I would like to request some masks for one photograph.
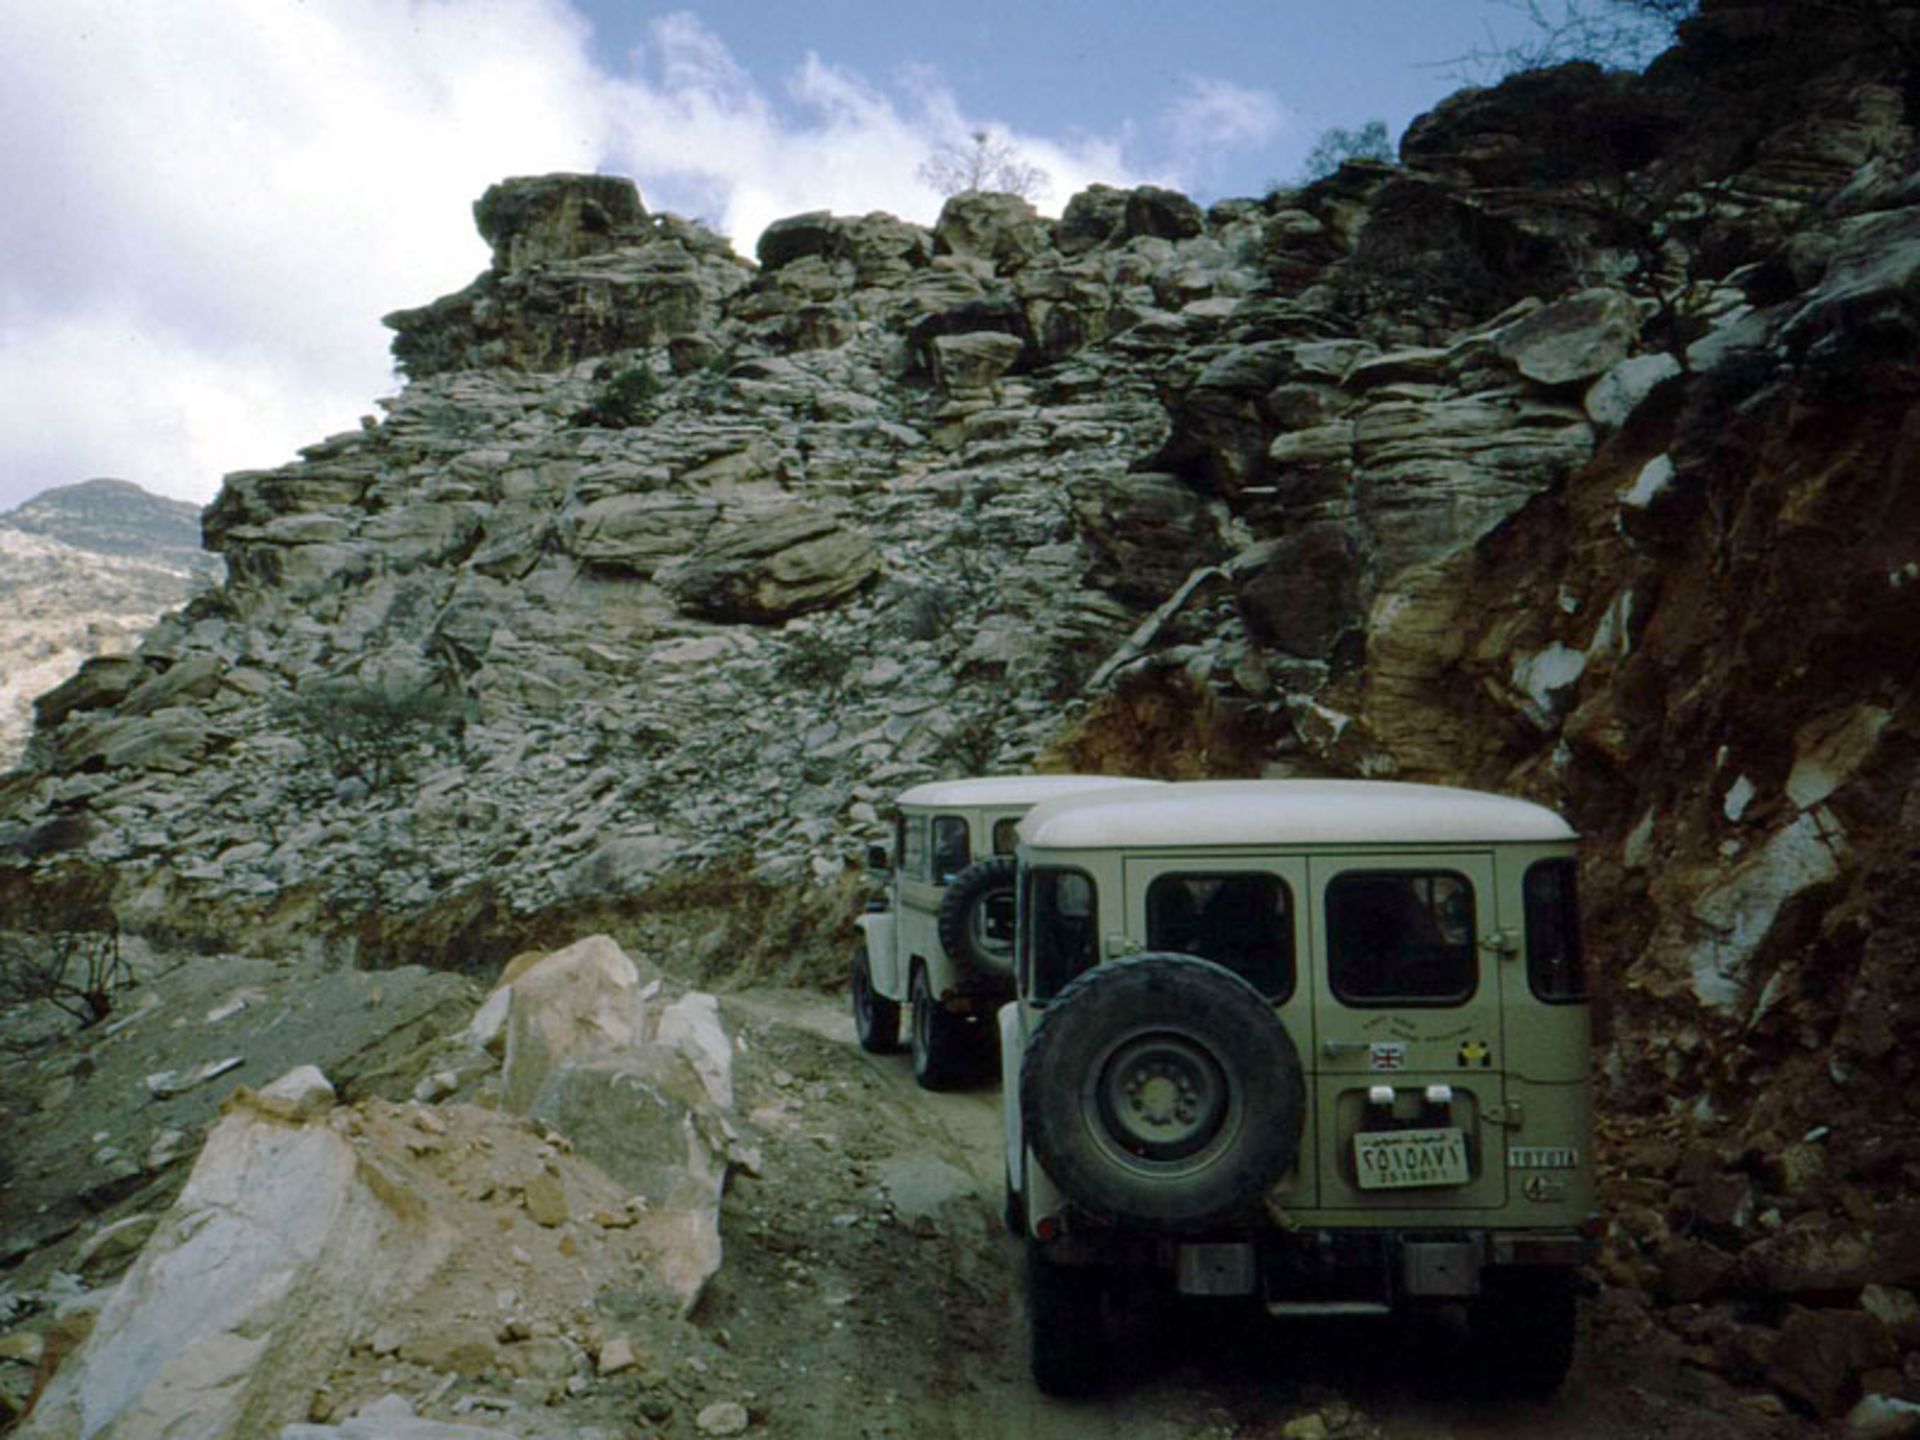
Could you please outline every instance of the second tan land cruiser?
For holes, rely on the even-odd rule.
[[[951,779],[918,785],[898,795],[893,846],[869,857],[872,867],[886,877],[886,899],[857,922],[862,933],[850,966],[850,993],[858,1043],[870,1052],[884,1053],[897,1047],[904,1006],[914,1077],[923,1088],[944,1089],[973,1077],[982,1066],[991,1071],[994,1011],[1012,994],[1014,827],[1034,804],[1050,798],[1154,783],[1120,777],[1054,774]]]
[[[1038,805],[1020,825],[1016,999],[1000,1011],[1009,1224],[1027,1245],[1033,1376],[1047,1393],[1084,1393],[1103,1380],[1106,1301],[1122,1285],[1153,1283],[1185,1295],[1258,1297],[1276,1315],[1384,1314],[1406,1305],[1462,1304],[1491,1379],[1533,1394],[1557,1387],[1574,1352],[1574,1272],[1589,1256],[1594,1219],[1588,1015],[1574,896],[1574,833],[1558,815],[1530,803],[1456,788],[1359,781],[1201,782],[1065,798]]]

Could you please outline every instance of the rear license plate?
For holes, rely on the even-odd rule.
[[[1359,1187],[1368,1190],[1414,1188],[1466,1184],[1470,1178],[1463,1131],[1457,1127],[1356,1134],[1354,1138],[1355,1162]]]

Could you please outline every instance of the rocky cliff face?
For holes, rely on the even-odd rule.
[[[797,216],[768,230],[755,267],[605,176],[505,181],[476,210],[495,262],[467,291],[389,318],[410,382],[376,425],[311,446],[295,466],[229,477],[206,532],[230,566],[226,588],[151,634],[133,662],[95,663],[44,701],[29,765],[0,792],[13,886],[63,865],[114,866],[127,922],[162,934],[482,968],[548,915],[649,907],[701,866],[768,888],[844,875],[889,792],[928,776],[1060,762],[1162,773],[1392,773],[1524,792],[1566,810],[1590,839],[1586,897],[1606,1028],[1614,1278],[1659,1300],[1697,1358],[1827,1412],[1917,1366],[1920,1138],[1913,1116],[1913,689],[1920,553],[1910,478],[1920,216],[1901,6],[1852,27],[1819,8],[1722,1],[1644,78],[1571,67],[1454,98],[1409,133],[1401,166],[1353,165],[1310,189],[1201,209],[1173,193],[1092,189],[1051,223],[1007,196],[959,196],[930,231],[886,217]]]
[[[195,506],[152,495],[127,482],[103,479],[50,490],[0,517],[0,713],[0,767],[10,767],[20,756],[33,726],[32,700],[62,682],[86,659],[130,653],[159,615],[188,601],[196,577],[212,582],[220,562],[200,548],[199,511]]]
[[[294,467],[231,476],[205,524],[232,577],[221,594],[150,636],[136,664],[94,665],[44,700],[37,763],[11,783],[17,854],[123,866],[131,906],[165,924],[291,904],[385,925],[462,896],[520,916],[641,891],[671,867],[729,857],[774,880],[840,874],[893,790],[930,775],[1029,765],[1062,743],[1091,698],[1125,675],[1180,671],[1279,764],[1300,755],[1326,683],[1361,655],[1367,603],[1393,574],[1471,544],[1590,453],[1594,426],[1559,370],[1544,384],[1524,372],[1539,345],[1579,352],[1559,364],[1590,381],[1625,354],[1633,307],[1611,289],[1501,317],[1444,310],[1445,325],[1490,321],[1458,350],[1403,351],[1339,332],[1341,225],[1358,230],[1367,202],[1408,182],[1379,167],[1302,196],[1200,209],[1168,192],[1090,191],[1055,225],[1005,196],[960,197],[931,232],[885,217],[800,216],[770,230],[756,272],[692,226],[646,216],[630,187],[559,176],[498,186],[479,206],[497,264],[463,294],[391,318],[413,380],[378,425],[310,447]],[[385,730],[390,756],[344,753],[335,741],[348,711]],[[174,825],[183,804],[201,841],[184,854]]]

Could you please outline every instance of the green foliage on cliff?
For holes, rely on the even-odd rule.
[[[1308,182],[1333,174],[1344,163],[1350,160],[1371,160],[1391,163],[1395,158],[1385,120],[1374,119],[1354,128],[1334,127],[1322,132],[1303,164],[1304,179]]]
[[[596,387],[588,404],[573,414],[570,422],[576,426],[599,426],[609,428],[624,428],[645,424],[651,417],[651,403],[659,391],[659,383],[651,370],[639,363],[617,365],[606,361],[595,370]]]
[[[428,686],[397,689],[341,679],[315,682],[281,703],[280,713],[309,751],[322,759],[337,779],[358,779],[371,791],[379,791],[405,776],[409,759],[423,746],[438,750],[458,745],[473,708],[468,698]]]

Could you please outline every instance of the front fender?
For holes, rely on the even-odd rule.
[[[862,932],[866,943],[873,988],[882,997],[898,1002],[907,1000],[907,976],[898,956],[896,941],[896,916],[891,912],[878,912],[859,915],[856,923]]]

